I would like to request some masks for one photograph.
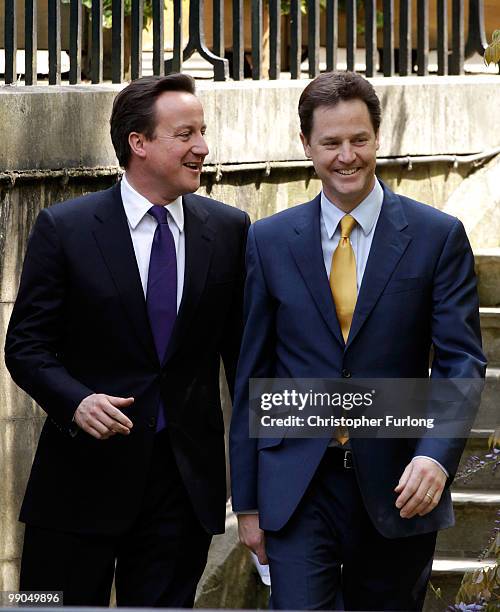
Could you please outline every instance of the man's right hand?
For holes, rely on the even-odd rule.
[[[260,564],[264,565],[268,564],[268,561],[265,549],[265,544],[264,531],[259,526],[259,515],[255,513],[253,514],[238,514],[238,529],[240,542],[246,546],[257,555]]]
[[[92,436],[100,440],[104,440],[118,433],[124,435],[128,435],[133,425],[130,419],[123,414],[119,409],[128,407],[134,402],[134,398],[125,398],[115,397],[103,394],[92,394],[82,400],[75,412],[73,419],[80,428]]]

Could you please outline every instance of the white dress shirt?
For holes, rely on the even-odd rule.
[[[145,298],[146,297],[151,248],[155,231],[158,224],[156,220],[148,211],[154,203],[150,202],[132,187],[124,174],[121,183],[121,194],[131,236]],[[168,224],[173,236],[176,251],[177,269],[177,312],[181,302],[184,284],[185,262],[185,247],[184,214],[181,195],[173,202],[166,205]]]
[[[357,222],[351,233],[350,238],[356,261],[357,281],[357,289],[359,293],[375,230],[382,206],[384,197],[383,190],[379,182],[375,179],[375,184],[372,190],[368,195],[350,214]],[[332,257],[341,237],[340,222],[346,213],[339,208],[321,191],[321,213],[320,217],[321,239],[324,262],[328,277],[330,276]],[[439,465],[448,478],[448,472],[439,462],[432,458],[424,456]],[[334,439],[329,446],[335,447],[341,445]],[[350,449],[348,443],[343,448]],[[415,456],[414,459],[418,458],[423,456]]]

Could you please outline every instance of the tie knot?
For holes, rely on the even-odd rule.
[[[340,222],[341,232],[341,238],[349,238],[352,231],[356,224],[356,221],[351,215],[347,214],[342,218]]]
[[[168,217],[167,213],[166,206],[154,205],[148,210],[148,214],[154,217],[159,224],[168,224]]]

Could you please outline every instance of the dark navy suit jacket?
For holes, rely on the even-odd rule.
[[[70,532],[114,535],[126,531],[135,521],[141,507],[155,439],[156,416],[161,394],[166,410],[170,442],[179,471],[200,522],[209,533],[224,532],[226,493],[224,429],[219,390],[219,364],[222,357],[229,386],[232,391],[241,334],[245,243],[249,220],[246,213],[213,200],[192,194],[183,196],[186,239],[186,262],[183,296],[173,333],[163,364],[157,358],[135,254],[118,184],[105,191],[97,192],[43,210],[37,219],[29,241],[18,295],[9,326],[5,349],[6,363],[13,378],[47,413],[21,511],[21,520],[36,526]],[[94,392],[136,399],[124,412],[135,424],[129,436],[115,436],[103,442],[76,428],[71,418],[82,399]]]
[[[237,375],[231,437],[232,494],[234,511],[259,509],[261,528],[279,531],[287,522],[305,492],[331,439],[250,439],[248,431],[248,382],[250,378],[338,378],[346,374],[356,378],[428,378],[430,349],[433,345],[432,377],[444,378],[483,378],[487,361],[482,352],[473,255],[461,221],[433,208],[394,193],[384,186],[384,199],[359,293],[347,345],[343,341],[323,260],[320,233],[320,197],[255,223],[250,229],[247,246],[247,281],[245,295],[245,328]],[[447,469],[452,483],[466,439],[351,439],[351,443],[358,482],[365,506],[378,532],[392,538],[434,531],[454,524],[451,499],[448,485],[438,506],[426,516],[402,520],[394,504],[396,497],[393,491],[406,465],[418,454],[434,458]]]

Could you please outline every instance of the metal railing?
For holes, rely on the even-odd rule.
[[[189,0],[189,35],[186,45],[183,39],[183,0],[167,0],[173,3],[173,48],[170,59],[165,59],[164,0],[130,0],[130,78],[135,79],[143,74],[143,30],[144,2],[149,2],[153,35],[152,73],[160,75],[183,70],[183,63],[196,51],[212,67],[215,81],[242,80],[246,74],[257,81],[263,77],[263,27],[268,28],[269,39],[267,71],[269,79],[279,79],[284,56],[292,79],[300,79],[302,62],[307,59],[307,75],[312,78],[319,74],[321,51],[324,61],[321,67],[331,70],[338,67],[340,15],[345,22],[345,53],[347,70],[356,70],[358,30],[364,33],[364,72],[369,78],[377,74],[377,65],[384,76],[417,74],[423,77],[429,73],[429,22],[437,23],[437,71],[438,75],[463,74],[465,58],[476,52],[483,54],[486,45],[483,0],[469,0],[468,38],[465,42],[464,0],[452,0],[450,16],[447,0],[436,0],[437,14],[429,14],[429,0],[320,0],[290,0],[284,20],[282,0],[212,0],[212,23],[206,24],[204,0]],[[69,0],[69,71],[64,76],[71,85],[82,81],[82,0]],[[46,0],[48,5],[48,82],[53,85],[61,83],[61,0]],[[103,83],[103,0],[92,0],[90,12],[90,69],[88,75],[92,83]],[[112,83],[120,83],[125,79],[124,66],[124,0],[111,0],[112,25],[111,76]],[[41,0],[25,0],[25,60],[24,81],[27,86],[37,84],[37,3]],[[16,64],[17,0],[5,0],[4,38],[5,56],[4,83],[13,84],[18,78]],[[251,2],[251,48],[245,48],[244,29],[244,2]],[[224,13],[228,6],[232,9],[232,43],[229,49],[225,43]],[[417,7],[416,40],[412,40],[412,1]],[[208,48],[205,39],[205,26],[212,28],[212,47]],[[399,12],[399,31],[395,33],[395,2]],[[320,23],[322,19],[325,33],[322,49],[320,45]],[[448,24],[451,18],[451,46],[448,40]],[[267,4],[266,18],[263,17],[263,1]],[[307,26],[304,33],[302,26],[304,13]]]

